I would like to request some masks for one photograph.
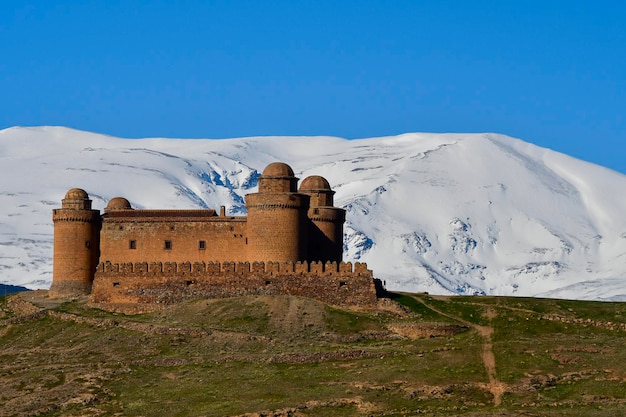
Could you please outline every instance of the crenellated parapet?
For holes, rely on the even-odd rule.
[[[365,263],[335,262],[305,262],[170,262],[100,263],[97,268],[92,291],[92,300],[97,303],[119,304],[128,303],[147,303],[168,304],[196,298],[220,298],[250,294],[255,295],[295,295],[308,297],[336,305],[373,305],[376,301],[376,287],[372,272]],[[154,294],[160,294],[156,300]]]
[[[290,262],[273,262],[268,262],[184,262],[153,262],[119,263],[103,262],[98,265],[96,271],[97,275],[115,274],[117,276],[137,276],[148,277],[177,276],[184,277],[188,276],[237,274],[243,276],[266,275],[301,275],[314,274],[318,276],[338,276],[342,277],[366,275],[371,276],[373,272],[367,268],[367,264],[358,262],[354,264],[350,262],[310,262],[306,261]]]

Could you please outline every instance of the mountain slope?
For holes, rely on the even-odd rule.
[[[110,198],[123,195],[137,208],[227,207],[229,214],[245,214],[243,195],[254,190],[259,173],[269,163],[277,160],[289,163],[300,179],[312,174],[325,175],[337,193],[334,201],[348,210],[345,238],[345,260],[364,260],[391,289],[443,293],[517,295],[626,300],[626,219],[625,175],[499,134],[413,134],[350,141],[331,137],[262,137],[221,140],[123,139],[57,127],[13,128],[0,131],[0,269],[0,282],[46,289],[51,280],[52,229],[51,214],[69,188],[83,187],[94,200],[94,207],[102,209]]]

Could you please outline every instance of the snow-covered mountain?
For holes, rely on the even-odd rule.
[[[336,192],[335,203],[347,209],[344,259],[365,261],[389,289],[441,293],[543,296],[585,299],[626,300],[626,175],[506,136],[491,134],[408,134],[392,137],[351,140],[329,137],[258,137],[220,140],[158,139],[123,139],[59,127],[15,128],[0,130],[0,282],[46,289],[51,282],[53,228],[50,214],[71,187],[85,188],[94,201],[94,208],[103,209],[110,197],[126,196],[136,208],[190,208],[226,206],[231,214],[245,214],[243,196],[255,189],[258,175],[272,161],[288,162],[300,178],[316,173],[326,177]]]

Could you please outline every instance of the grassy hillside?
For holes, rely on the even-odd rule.
[[[406,415],[477,416],[623,416],[626,412],[626,351],[623,347],[626,334],[626,304],[534,299],[482,297],[441,297],[409,294],[397,295],[377,311],[344,310],[297,297],[249,297],[191,302],[150,314],[122,315],[89,308],[83,299],[61,303],[48,300],[45,290],[0,297],[0,416],[165,416],[402,416]]]

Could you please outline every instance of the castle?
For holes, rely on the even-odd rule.
[[[223,205],[218,213],[212,209],[175,210],[133,209],[127,199],[119,197],[110,200],[103,213],[91,208],[91,200],[84,190],[76,188],[69,190],[62,201],[62,208],[53,210],[54,234],[53,281],[49,292],[51,297],[89,295],[92,303],[113,306],[171,304],[189,299],[227,297],[249,294],[268,295],[289,294],[314,298],[335,305],[373,305],[381,285],[364,263],[342,263],[344,210],[333,205],[334,192],[326,179],[320,176],[306,177],[297,189],[298,179],[289,165],[276,162],[268,165],[258,180],[258,192],[246,195],[247,216],[227,216]]]

